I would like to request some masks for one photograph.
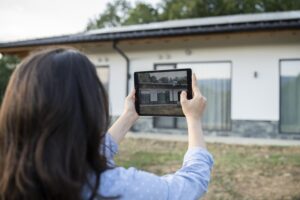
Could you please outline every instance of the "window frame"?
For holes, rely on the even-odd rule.
[[[281,84],[282,82],[281,76],[282,70],[282,62],[287,61],[300,61],[300,58],[286,58],[284,59],[279,59],[279,69],[278,67],[279,71],[279,115],[278,128],[279,134],[300,134],[300,132],[296,132],[284,131],[282,129],[282,103],[283,101],[281,96],[282,94]]]

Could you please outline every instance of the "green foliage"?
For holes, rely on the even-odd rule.
[[[3,56],[0,60],[0,102],[1,104],[5,91],[6,87],[8,83],[10,76],[11,75],[13,71],[15,66],[16,66],[19,61],[19,60],[17,57],[13,56]]]
[[[181,160],[184,154],[183,152],[167,152],[169,153],[161,152],[156,152],[138,151],[140,152],[135,152],[132,156],[130,160],[126,160],[126,161],[119,157],[116,158],[116,163],[117,161],[120,166],[123,166],[127,168],[133,166],[137,167],[138,168],[145,168],[150,166],[154,164],[154,163],[157,165],[162,165],[168,162],[176,160]]]
[[[87,30],[96,29],[96,28],[113,27],[118,26],[124,23],[124,20],[128,18],[127,14],[131,9],[130,3],[125,0],[114,0],[113,3],[109,2],[106,6],[106,11],[105,9],[104,13],[100,14],[99,17],[93,20],[90,20],[87,26]]]
[[[236,14],[255,13],[270,12],[294,10],[300,10],[300,0],[190,0],[186,1],[182,0],[162,0],[158,5],[154,6],[141,1],[136,2],[133,8],[127,0],[115,0],[107,4],[106,10],[97,18],[90,21],[87,26],[87,30],[124,25],[140,24],[161,21],[177,19],[194,18],[212,16],[229,15]]]
[[[150,82],[151,80],[150,74],[148,73],[143,73],[139,74],[139,80],[142,82]]]
[[[270,12],[296,10],[300,9],[300,0],[192,0],[188,1],[176,0],[163,0],[163,3],[161,5],[164,11],[161,15],[161,20],[179,19],[190,18],[194,18],[212,16],[239,14],[253,13]]]
[[[126,19],[122,25],[140,24],[151,23],[149,22],[159,21],[159,15],[157,9],[153,8],[151,4],[147,4],[139,2],[140,3],[137,3],[135,7],[130,10],[129,13],[128,18]]]

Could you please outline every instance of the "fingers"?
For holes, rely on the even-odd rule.
[[[195,96],[201,96],[201,93],[199,88],[197,84],[197,81],[195,73],[193,73],[192,78],[192,89]]]
[[[180,95],[180,102],[183,103],[187,101],[187,95],[186,91],[182,91]]]

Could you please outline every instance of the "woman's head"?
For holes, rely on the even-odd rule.
[[[99,146],[107,129],[108,121],[108,103],[105,91],[97,76],[95,67],[86,56],[76,50],[68,48],[57,48],[34,53],[25,59],[16,69],[11,77],[1,106],[0,115],[0,193],[0,199],[80,199],[82,186],[87,182],[87,173],[94,173],[99,179],[99,174],[107,168],[105,157],[99,154]],[[100,183],[97,183],[91,188],[94,192]]]

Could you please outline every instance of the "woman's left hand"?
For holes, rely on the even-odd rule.
[[[109,129],[108,131],[116,142],[119,144],[124,138],[126,134],[137,120],[139,117],[135,109],[135,90],[132,90],[128,96],[126,97],[125,102],[124,110],[120,117],[117,119]]]
[[[126,98],[125,101],[124,110],[122,116],[126,116],[127,117],[134,123],[139,117],[139,116],[136,111],[135,106],[135,89],[133,89]]]

